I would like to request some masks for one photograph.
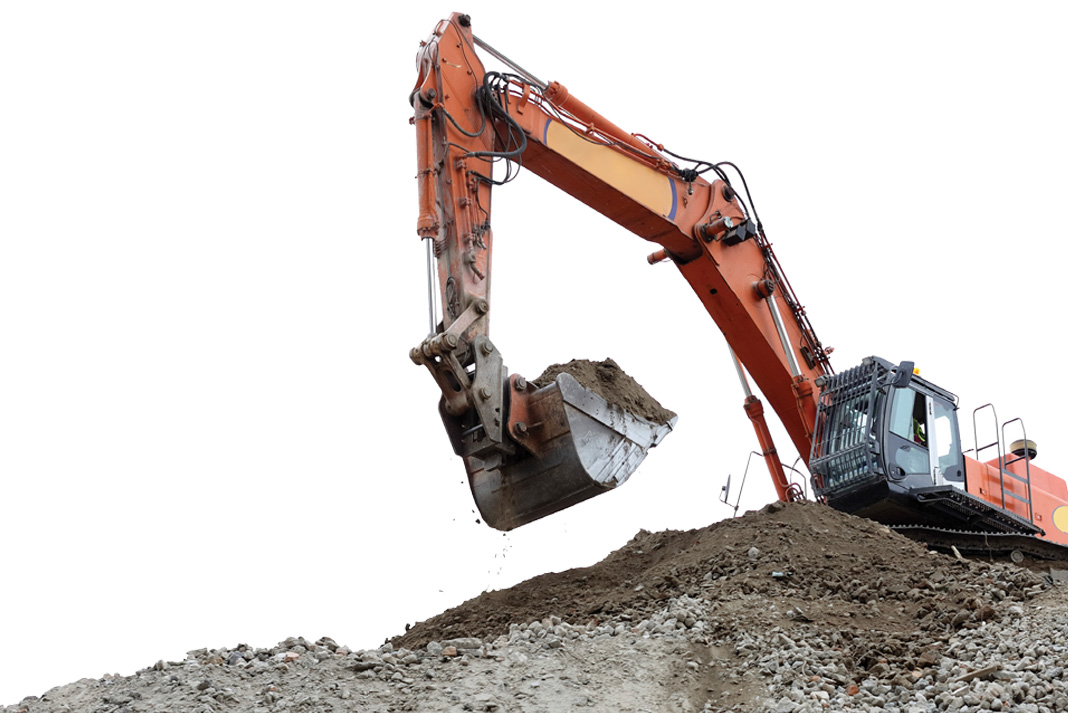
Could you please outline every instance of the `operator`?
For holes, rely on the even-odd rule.
[[[926,445],[925,425],[923,421],[913,418],[913,431],[914,433],[913,438],[914,442],[925,447]]]

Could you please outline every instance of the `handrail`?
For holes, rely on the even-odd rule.
[[[1004,443],[1009,443],[1005,433],[1008,426],[1013,423],[1019,422],[1021,430],[1023,434],[1024,448],[1024,454],[1011,460],[1006,460],[1005,465],[1006,468],[1010,465],[1021,460],[1025,460],[1025,476],[1020,476],[1009,471],[1010,475],[1025,483],[1027,491],[1027,498],[1029,521],[1033,522],[1033,511],[1030,469],[1030,450],[1027,446],[1029,442],[1027,438],[1026,428],[1023,422],[1022,418],[1018,417],[1005,422],[1002,426],[1001,438]]]

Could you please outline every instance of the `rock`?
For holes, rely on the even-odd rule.
[[[971,561],[962,568],[893,533],[814,504],[785,503],[754,519],[753,513],[693,533],[645,533],[601,565],[537,578],[530,587],[486,594],[481,608],[451,610],[446,624],[435,629],[417,623],[405,636],[377,649],[350,652],[326,636],[313,642],[294,636],[272,648],[196,649],[186,661],[156,664],[132,677],[110,676],[60,688],[0,713],[71,713],[82,710],[165,710],[171,713],[295,713],[306,710],[612,710],[823,713],[828,711],[1018,711],[1049,712],[1067,710],[1068,591],[1054,586],[1027,598],[1039,581],[1028,571]],[[795,574],[779,581],[767,576],[774,569]]]
[[[481,649],[483,644],[480,638],[458,638],[444,641],[442,644],[445,648],[453,647],[460,651]]]
[[[927,647],[917,659],[917,666],[924,667],[930,667],[937,666],[941,660],[942,656],[938,649],[934,647]]]
[[[800,706],[794,701],[787,697],[781,697],[775,704],[771,710],[775,713],[794,713]]]
[[[953,680],[957,682],[967,682],[978,678],[982,678],[991,676],[999,671],[1001,667],[998,665],[994,665],[978,669],[964,674]]]

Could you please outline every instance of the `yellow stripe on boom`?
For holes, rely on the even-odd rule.
[[[675,219],[676,199],[673,181],[663,174],[637,161],[631,159],[612,148],[583,138],[559,122],[549,120],[544,136],[545,145],[568,160],[650,209],[669,219]]]

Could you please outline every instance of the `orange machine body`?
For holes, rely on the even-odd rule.
[[[996,506],[1012,512],[1022,518],[1031,520],[1043,530],[1047,539],[1068,546],[1068,486],[1063,479],[1022,458],[1016,459],[1010,457],[1003,473],[999,467],[999,459],[981,462],[972,458],[965,457],[967,491]]]
[[[754,209],[735,192],[723,165],[683,160],[639,134],[628,133],[574,97],[560,83],[540,81],[474,37],[468,16],[456,14],[438,24],[418,55],[418,79],[411,96],[417,137],[419,202],[418,235],[432,245],[444,314],[434,333],[411,353],[414,362],[430,367],[443,392],[443,414],[457,453],[463,456],[478,500],[475,478],[491,472],[495,498],[519,482],[508,473],[545,456],[547,445],[537,441],[528,412],[532,397],[525,380],[507,374],[487,336],[492,252],[491,189],[511,179],[513,169],[521,165],[645,240],[658,244],[649,262],[672,259],[782,423],[810,470],[818,457],[830,463],[827,477],[811,473],[823,489],[834,480],[850,498],[860,489],[897,488],[893,496],[914,505],[955,498],[937,474],[965,469],[968,493],[1017,517],[1032,521],[1053,541],[1068,544],[1068,496],[1064,481],[1024,460],[1006,468],[1029,468],[1031,508],[1016,496],[1028,484],[976,460],[921,463],[920,472],[902,470],[909,462],[881,466],[875,407],[891,389],[907,388],[911,365],[894,377],[892,365],[869,366],[847,378],[833,373],[829,359],[775,256]],[[753,423],[780,498],[791,500],[796,492],[786,478],[757,401],[738,370],[747,392],[746,411]],[[914,404],[940,404],[955,412],[956,398],[932,386]],[[476,53],[476,45],[503,61],[515,72],[487,72]],[[530,480],[549,481],[549,461],[528,468]],[[538,517],[574,503],[554,506],[538,503]],[[506,528],[528,522],[533,516],[507,520]],[[682,169],[674,159],[695,165]],[[503,164],[506,176],[493,175]]]

